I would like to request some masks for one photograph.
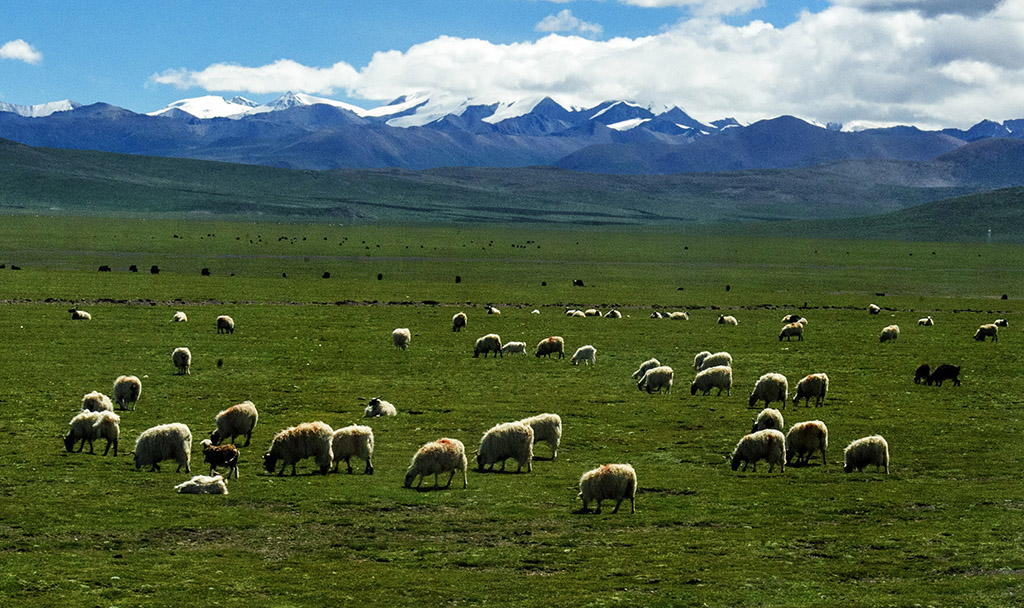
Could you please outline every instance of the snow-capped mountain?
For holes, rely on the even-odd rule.
[[[218,96],[210,95],[200,97],[178,100],[159,110],[147,113],[151,116],[160,116],[170,113],[174,110],[185,112],[197,118],[203,119],[233,117],[251,114],[260,104],[239,96],[229,99]]]
[[[69,100],[58,101],[35,105],[18,105],[0,102],[0,112],[7,112],[16,114],[22,116],[35,118],[48,116],[56,112],[60,112],[72,110],[82,105]]]

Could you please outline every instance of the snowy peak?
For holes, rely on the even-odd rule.
[[[0,112],[8,112],[31,118],[45,117],[57,112],[70,111],[82,106],[81,104],[68,100],[63,100],[35,105],[19,105],[0,102]]]
[[[240,118],[251,115],[272,112],[297,107],[316,105],[327,105],[352,112],[363,117],[367,112],[357,106],[334,100],[289,92],[265,104],[261,104],[240,96],[229,99],[214,95],[178,100],[159,110],[147,114],[151,116],[174,116],[171,110],[182,111],[201,119],[220,118]]]
[[[350,104],[326,98],[317,97],[300,93],[293,93],[289,91],[280,97],[264,105],[253,108],[251,113],[257,113],[282,110],[297,107],[316,105],[326,105],[352,112],[360,116],[366,116],[366,110]]]

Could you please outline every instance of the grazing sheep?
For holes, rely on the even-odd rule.
[[[396,328],[392,333],[392,339],[394,346],[406,350],[411,340],[411,331],[407,328]]]
[[[590,502],[597,501],[596,515],[601,513],[601,502],[606,499],[617,501],[612,513],[617,513],[622,501],[628,497],[631,504],[631,513],[635,513],[635,496],[637,488],[637,478],[634,468],[628,464],[606,464],[586,472],[580,477],[578,497],[582,499],[583,505],[582,512],[588,512]]]
[[[613,309],[604,314],[604,318],[616,318],[614,319],[622,318],[622,314],[617,310]]]
[[[881,310],[880,307],[872,303],[868,306],[868,310],[869,314],[875,315],[879,314]]]
[[[803,333],[804,325],[798,322],[792,322],[782,327],[782,328],[779,334],[779,342],[784,338],[788,341],[794,336],[798,337],[798,341],[803,341]]]
[[[467,472],[468,465],[463,443],[459,440],[448,438],[442,438],[421,446],[414,455],[404,481],[404,487],[409,488],[418,476],[419,478],[418,488],[422,483],[423,478],[430,473],[435,476],[435,488],[438,488],[438,474],[450,471],[450,476],[445,488],[450,487],[455,472],[461,470],[463,474],[463,489],[467,487],[468,483]]]
[[[187,322],[187,314],[181,311],[176,311],[172,317],[172,322]]]
[[[235,327],[235,323],[231,317],[226,315],[217,316],[216,322],[217,328],[217,333],[226,333],[233,334]]]
[[[192,359],[190,351],[187,347],[177,347],[172,353],[172,360],[177,370],[178,375],[190,374],[191,359]]]
[[[960,366],[949,364],[941,364],[929,375],[925,382],[929,387],[933,384],[941,386],[943,381],[948,380],[952,380],[955,386],[960,386],[961,383],[958,377],[961,369]]]
[[[798,314],[788,314],[783,317],[781,322],[784,324],[794,323],[799,321],[802,317]]]
[[[287,466],[292,466],[292,476],[296,475],[296,462],[308,457],[313,457],[322,475],[327,474],[333,461],[332,441],[333,429],[323,422],[315,421],[300,424],[283,430],[274,436],[269,450],[264,456],[265,469],[269,473],[273,473],[279,460],[283,463],[277,475],[282,477]]]
[[[593,308],[584,310],[584,317],[601,317],[602,315],[600,311]]]
[[[672,320],[689,320],[688,312],[680,311],[677,311],[668,313],[667,317]]]
[[[534,435],[534,445],[542,441],[548,443],[552,450],[552,461],[556,458],[558,448],[562,434],[562,425],[561,418],[557,414],[545,413],[520,420],[519,422],[532,428]]]
[[[693,366],[695,371],[701,371],[703,362],[706,358],[712,354],[710,351],[701,351],[695,355],[694,360]]]
[[[496,425],[490,429],[482,436],[477,456],[478,471],[482,472],[487,468],[492,471],[494,464],[501,462],[501,471],[505,471],[505,461],[509,458],[513,458],[518,462],[517,474],[525,466],[528,472],[532,472],[532,466],[534,434],[532,427],[521,422],[510,422]]]
[[[65,449],[69,452],[73,451],[74,443],[81,440],[78,452],[82,452],[87,441],[90,447],[90,454],[94,454],[93,443],[95,439],[106,439],[106,446],[103,455],[107,455],[112,446],[115,457],[118,453],[119,425],[119,417],[111,411],[104,410],[100,411],[83,410],[69,421],[69,429],[64,438]]]
[[[368,404],[364,410],[364,417],[369,418],[384,416],[397,416],[397,410],[394,405],[387,401],[383,400],[379,397],[374,397],[369,400]]]
[[[337,472],[341,461],[344,460],[347,466],[347,471],[350,475],[353,471],[350,460],[353,456],[362,459],[367,463],[363,474],[372,475],[374,471],[371,461],[374,447],[374,437],[372,429],[368,426],[358,425],[352,425],[334,431],[332,438],[333,461],[334,465],[333,471]]]
[[[880,342],[884,343],[888,341],[895,341],[899,336],[900,330],[898,326],[894,324],[885,327],[881,330],[880,335]]]
[[[210,439],[205,439],[201,441],[201,445],[205,463],[210,464],[210,476],[214,475],[216,467],[229,467],[228,480],[233,474],[236,479],[238,478],[238,469],[237,465],[240,454],[238,448],[233,445],[214,445]]]
[[[91,320],[91,314],[85,311],[79,310],[75,308],[72,308],[67,311],[71,314],[71,320]]]
[[[806,376],[798,382],[793,400],[793,405],[796,406],[802,397],[805,401],[805,405],[809,405],[810,398],[814,397],[816,406],[821,406],[826,396],[828,389],[829,381],[828,376],[824,373],[815,373]]]
[[[482,352],[486,359],[488,352],[493,352],[495,356],[501,356],[501,350],[502,344],[499,335],[491,333],[477,339],[474,348],[474,358],[477,358]]]
[[[93,411],[113,411],[113,403],[109,397],[97,391],[92,391],[84,396],[82,400],[82,410]]]
[[[133,453],[136,469],[146,466],[151,466],[151,472],[160,470],[159,462],[166,460],[175,460],[178,464],[177,473],[184,467],[186,473],[190,473],[190,459],[192,436],[188,427],[181,423],[170,423],[149,428],[140,434],[135,443]]]
[[[249,447],[252,433],[258,421],[258,412],[255,406],[251,401],[247,400],[218,413],[215,420],[217,428],[209,435],[213,445],[218,445],[225,440],[229,440],[231,444],[235,444],[236,436],[245,435],[245,443],[243,447]]]
[[[651,358],[641,364],[639,368],[632,375],[633,379],[638,379],[644,376],[647,371],[661,365],[659,361],[655,358]]]
[[[499,315],[501,314],[499,309],[493,306],[489,305],[486,308],[487,314]]]
[[[699,390],[704,396],[708,395],[711,389],[715,388],[719,389],[717,395],[719,397],[724,389],[728,395],[731,395],[731,388],[733,381],[733,375],[731,367],[722,365],[708,368],[701,371],[696,375],[691,385],[691,395],[696,395]]]
[[[984,341],[986,337],[991,337],[993,341],[998,341],[998,327],[994,324],[985,324],[980,326],[974,335],[974,339],[977,341]]]
[[[564,339],[560,336],[551,336],[540,341],[537,346],[535,356],[538,357],[545,356],[549,358],[551,354],[557,353],[559,359],[564,359]]]
[[[860,472],[867,466],[872,464],[876,466],[876,472],[879,468],[884,467],[885,473],[888,474],[889,456],[887,441],[881,435],[874,435],[855,440],[848,445],[844,452],[844,472],[849,473],[856,469]]]
[[[126,410],[130,405],[132,410],[135,410],[135,405],[141,395],[142,384],[139,378],[133,375],[121,375],[115,381],[113,387],[113,398],[115,402],[120,410]]]
[[[812,420],[798,423],[792,426],[786,436],[786,459],[791,464],[807,464],[816,451],[820,451],[823,459],[823,466],[827,464],[825,452],[828,445],[828,430],[825,424],[819,420]]]
[[[672,387],[674,376],[674,370],[668,366],[657,366],[646,371],[637,384],[639,390],[646,390],[649,394],[655,391],[661,392],[663,387],[666,393],[670,393]]]
[[[512,341],[504,344],[501,349],[503,354],[526,354],[526,343],[519,341]]]
[[[653,319],[660,319],[665,318],[665,316],[662,312],[656,311],[651,313],[650,318]]]
[[[573,365],[577,365],[581,362],[585,362],[589,365],[593,365],[596,364],[596,348],[591,345],[586,345],[578,348],[572,357],[571,361]]]
[[[702,371],[709,368],[719,366],[724,366],[731,367],[733,362],[732,356],[727,352],[723,351],[705,356],[701,362],[698,371]]]
[[[765,401],[765,408],[773,401],[781,402],[784,410],[788,395],[788,381],[784,375],[776,373],[766,373],[759,378],[756,383],[754,389],[749,398],[749,407],[754,407],[758,401]]]
[[[926,381],[930,374],[930,366],[927,364],[922,364],[917,367],[915,374],[914,380],[915,384],[917,384]]]
[[[1007,320],[1003,318],[999,318],[992,323],[998,327],[1008,327],[1008,322]]]
[[[467,318],[466,314],[462,312],[457,312],[452,318],[452,331],[457,332],[466,327],[467,323]]]
[[[227,495],[228,491],[226,483],[224,479],[221,475],[209,476],[198,475],[193,477],[189,480],[175,486],[174,488],[177,492],[185,494],[214,494]]]
[[[930,316],[918,319],[918,326],[934,326],[934,319]]]
[[[738,325],[738,320],[733,316],[720,315],[717,322],[719,324],[730,325],[734,326]]]
[[[773,471],[775,464],[780,465],[780,472],[784,473],[785,465],[785,437],[779,430],[767,429],[743,436],[737,445],[731,457],[731,469],[736,472],[742,462],[744,472],[748,464],[752,464],[756,473],[756,465],[759,460],[764,460],[770,464],[769,474]]]
[[[784,429],[784,420],[782,414],[778,409],[770,408],[765,408],[760,412],[755,420],[750,433],[754,433],[761,430],[769,429],[773,429],[781,431]]]

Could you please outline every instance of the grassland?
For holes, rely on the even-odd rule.
[[[1021,246],[707,237],[673,232],[608,232],[490,228],[427,228],[10,217],[0,217],[0,340],[9,347],[0,367],[0,598],[9,605],[161,606],[191,604],[266,606],[446,604],[548,606],[1007,606],[1020,604],[1024,579],[1021,311]],[[831,429],[828,464],[733,473],[725,459],[756,413],[745,401],[756,378],[766,370],[784,373],[793,385],[805,373],[826,371],[833,384],[824,408],[786,407],[786,423],[819,418]],[[472,447],[492,424],[544,411],[560,413],[566,429],[557,461],[539,445],[533,474],[470,474],[468,490],[413,491],[400,486],[415,447],[445,434]],[[170,489],[187,477],[166,463],[161,472],[136,471],[127,455],[137,434],[155,423],[186,422],[198,440],[211,430],[215,412],[247,398],[257,403],[262,417],[228,496],[181,496]],[[364,400],[377,394],[397,404],[399,417],[370,421],[377,439],[376,475],[315,475],[305,462],[295,478],[261,472],[260,457],[276,430],[316,418],[336,427],[360,421]],[[121,416],[122,455],[67,454],[59,441],[84,392],[109,389],[122,372],[144,377],[139,407]],[[629,461],[638,471],[637,513],[578,514],[578,475],[599,463]],[[592,343],[598,352],[594,368],[533,358],[473,359],[474,338],[491,331],[532,345],[547,335],[564,335],[569,350]],[[689,396],[692,354],[704,349],[729,351],[735,359],[735,387],[730,396]],[[849,440],[879,432],[891,443],[892,473],[843,474],[838,461]],[[640,394],[628,376],[651,355],[677,369],[672,395]],[[920,362],[960,364],[963,386],[924,387],[911,383]],[[778,342],[779,318],[794,310],[810,319],[804,342]],[[621,309],[624,319],[570,319],[561,314],[565,305]],[[996,343],[972,341],[974,328],[999,316],[1011,321]],[[175,377],[170,351],[188,345],[196,359],[190,376]],[[690,310],[688,323],[648,319],[654,308]],[[389,345],[394,327],[410,327],[414,339],[405,353]],[[239,325],[234,335],[216,335],[213,318],[230,313]],[[904,329],[897,343],[878,344],[880,327],[896,322]],[[459,309],[469,314],[468,332],[451,333],[450,318]],[[70,322],[71,304],[91,311],[92,322]],[[726,310],[740,319],[738,328],[713,323]],[[187,324],[169,323],[174,309],[188,313]],[[500,317],[482,314],[486,302],[502,308]],[[915,325],[927,313],[937,319],[935,328]],[[864,312],[870,301],[884,307],[879,317]],[[193,472],[206,472],[194,454]]]

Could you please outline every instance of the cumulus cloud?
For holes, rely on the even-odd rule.
[[[265,66],[249,67],[226,63],[213,64],[200,71],[190,71],[182,69],[173,69],[151,76],[152,82],[172,85],[180,89],[199,88],[211,91],[245,91],[258,94],[289,91],[323,94],[330,94],[338,89],[344,89],[354,85],[357,77],[356,70],[343,61],[326,68],[308,67],[291,60],[281,59]]]
[[[42,54],[31,45],[22,39],[18,39],[7,42],[0,47],[0,58],[21,61],[31,64],[40,64],[43,58]]]
[[[535,30],[541,32],[578,32],[582,34],[589,34],[600,35],[603,31],[603,27],[598,24],[585,22],[574,16],[569,9],[565,9],[554,15],[549,15],[542,20],[535,26]]]
[[[1003,0],[833,0],[833,4],[854,7],[867,11],[889,12],[894,11],[917,11],[927,16],[932,17],[940,15],[953,15],[980,16],[991,12],[996,9]]]

